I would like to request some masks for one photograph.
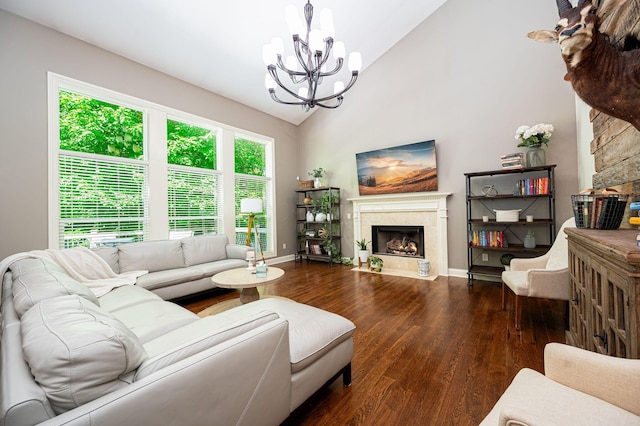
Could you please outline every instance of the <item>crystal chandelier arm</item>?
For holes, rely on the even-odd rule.
[[[316,100],[316,103],[323,102],[331,99],[340,97],[351,88],[357,79],[358,75],[358,71],[353,71],[351,80],[345,88],[339,92],[326,97],[322,98]]]
[[[334,42],[335,31],[331,11],[327,9],[321,10],[321,29],[312,29],[313,7],[310,0],[306,1],[304,8],[304,24],[300,22],[294,6],[287,6],[286,13],[290,33],[293,39],[294,55],[283,60],[283,49],[281,39],[274,38],[270,46],[275,55],[271,53],[265,61],[268,71],[265,83],[272,99],[281,104],[302,106],[303,110],[308,111],[316,106],[332,109],[339,107],[343,101],[343,94],[351,88],[357,79],[361,64],[361,58],[359,52],[352,52],[349,56],[349,69],[352,74],[350,82],[345,87],[342,80],[335,81],[334,94],[317,99],[318,87],[323,81],[325,77],[333,76],[339,73],[345,64],[345,53],[344,42]],[[296,92],[286,87],[280,79],[278,69],[286,74],[295,85],[302,85]],[[280,99],[276,93],[277,86],[281,88],[291,99],[287,101]],[[326,71],[329,55],[333,52],[335,63],[333,69]]]
[[[300,96],[296,93],[287,88],[280,80],[277,73],[276,68],[273,64],[268,66],[268,71],[271,76],[278,86],[286,92],[295,98],[301,100],[303,104],[308,102],[308,99]],[[268,89],[271,95],[274,100],[275,93],[275,89]],[[287,102],[277,101],[281,103],[285,103]]]
[[[289,105],[304,105],[308,104],[308,102],[304,100],[298,101],[284,101],[278,98],[276,94],[275,93],[275,89],[269,89],[269,92],[273,100],[279,103]]]
[[[322,55],[322,59],[317,62],[316,69],[319,73],[321,77],[325,75],[324,73],[320,73],[321,68],[327,61],[329,57],[333,43],[333,38],[329,37],[324,40],[325,44],[325,47]]]
[[[312,55],[308,55],[306,59],[303,55],[302,48],[307,47],[306,43],[300,39],[298,35],[293,35],[294,45],[294,50],[296,57],[304,70],[305,74],[309,74],[311,71],[310,66],[312,65],[308,63]]]
[[[304,83],[308,78],[306,72],[297,71],[288,69],[285,65],[282,60],[282,56],[277,54],[277,60],[276,64],[279,69],[288,74],[293,83],[296,84]]]
[[[320,77],[325,77],[334,75],[338,73],[341,69],[344,63],[344,59],[339,57],[336,61],[336,65],[334,69],[330,71],[320,73]]]
[[[321,102],[317,101],[316,100],[315,105],[325,108],[329,109],[333,109],[337,108],[341,105],[343,100],[343,96],[339,96],[335,98],[336,100],[336,104],[332,105],[327,105]]]

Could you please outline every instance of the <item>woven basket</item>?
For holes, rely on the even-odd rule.
[[[309,189],[313,189],[314,185],[313,186],[314,182],[313,180],[302,180],[298,181],[298,189],[300,190]]]

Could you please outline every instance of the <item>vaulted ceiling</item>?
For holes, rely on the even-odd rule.
[[[262,61],[262,47],[277,36],[285,40],[285,54],[293,54],[284,14],[285,6],[293,3],[301,15],[305,0],[111,0],[107,1],[65,0],[48,1],[36,0],[0,0],[0,7],[21,16],[190,83],[295,124],[300,123],[311,114],[303,112],[300,107],[277,104],[270,97],[264,86],[265,66]],[[326,6],[333,11],[336,33],[335,39],[344,41],[347,52],[361,51],[364,70],[447,0],[401,0],[373,2],[364,0],[314,0],[314,27],[319,25],[319,13]],[[349,80],[345,69],[343,80]],[[348,103],[348,92],[344,100]]]

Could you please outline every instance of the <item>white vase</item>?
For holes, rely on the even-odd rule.
[[[369,255],[369,250],[359,250],[358,255],[361,263],[366,263],[368,259]]]
[[[314,217],[313,213],[310,211],[308,211],[306,215],[306,221],[309,222],[313,222],[315,218]]]
[[[326,214],[322,212],[318,212],[315,217],[315,221],[318,222],[322,222],[326,221]]]
[[[322,186],[321,178],[320,177],[316,177],[315,179],[314,177],[314,188],[321,188]]]

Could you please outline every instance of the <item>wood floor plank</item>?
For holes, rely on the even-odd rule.
[[[349,267],[318,262],[290,262],[277,265],[285,271],[285,277],[274,284],[259,288],[259,294],[284,297],[342,315],[356,324],[351,387],[343,388],[340,380],[319,391],[294,412],[284,425],[478,425],[520,369],[527,367],[543,372],[543,349],[547,342],[564,342],[564,306],[562,302],[543,300],[526,300],[523,306],[523,328],[521,332],[514,331],[513,294],[504,312],[501,308],[501,289],[499,284],[478,281],[468,288],[466,279],[441,277],[433,281],[351,271]],[[220,291],[178,302],[194,312],[198,312],[216,303],[239,297],[239,291]]]

